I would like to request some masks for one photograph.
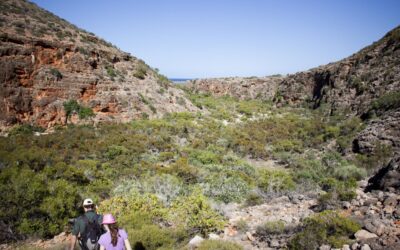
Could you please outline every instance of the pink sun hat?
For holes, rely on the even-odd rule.
[[[112,224],[116,223],[115,219],[112,214],[104,214],[103,217],[102,224]]]

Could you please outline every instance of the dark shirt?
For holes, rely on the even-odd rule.
[[[86,226],[85,222],[82,217],[83,216],[81,216],[77,218],[74,224],[73,231],[72,229],[72,234],[76,236],[80,233],[81,236],[84,233]],[[87,217],[89,221],[93,221],[94,217],[97,214],[93,211],[88,211],[83,215]],[[99,225],[101,225],[102,221],[102,215],[99,215],[98,220]]]

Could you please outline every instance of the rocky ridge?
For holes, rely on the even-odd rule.
[[[197,111],[180,89],[174,88],[166,78],[137,58],[116,48],[116,47],[91,33],[84,31],[27,1],[21,0],[7,0],[1,2],[0,21],[0,128],[3,130],[17,124],[25,123],[48,128],[66,123],[63,102],[70,100],[76,100],[80,105],[91,108],[95,115],[91,121],[96,123],[104,121],[125,122],[141,117],[160,117],[168,112]],[[79,122],[78,118],[71,121]]]
[[[210,93],[214,95],[219,97],[227,95],[235,97],[242,100],[245,99],[252,99],[256,98],[267,99],[272,99],[277,91],[279,83],[284,79],[282,76],[276,75],[278,76],[263,77],[259,78],[255,77],[239,77],[217,78],[202,79],[190,80],[186,85],[189,89],[193,89],[200,93]]]
[[[337,62],[311,69],[307,71],[280,77],[236,78],[200,79],[191,81],[187,86],[191,91],[199,93],[209,93],[215,96],[229,95],[241,99],[258,98],[274,102],[277,106],[287,104],[294,106],[307,106],[315,109],[319,108],[327,115],[343,115],[347,117],[357,116],[362,118],[366,125],[364,130],[360,132],[354,141],[352,151],[358,153],[373,153],[378,143],[390,147],[395,155],[400,154],[400,137],[399,130],[400,118],[399,114],[400,68],[400,26],[385,34],[383,38],[349,57]],[[383,110],[372,110],[378,106],[376,103],[383,103]],[[375,118],[370,118],[371,112]],[[394,102],[389,105],[389,101]]]

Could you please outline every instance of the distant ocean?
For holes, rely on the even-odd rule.
[[[187,81],[192,80],[191,78],[170,78],[169,80],[173,82],[175,84],[186,84]]]

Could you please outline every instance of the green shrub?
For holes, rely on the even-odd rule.
[[[239,202],[243,200],[249,192],[250,188],[249,186],[243,179],[236,175],[226,175],[219,173],[215,173],[217,174],[212,174],[206,178],[205,183],[202,183],[203,190],[206,195],[220,201],[227,203],[237,201],[235,202]]]
[[[355,163],[362,168],[368,170],[366,171],[370,174],[375,170],[383,165],[387,164],[389,160],[393,153],[393,149],[391,145],[387,145],[379,142],[375,142],[373,150],[374,151],[369,154],[357,154],[355,158]]]
[[[142,195],[134,191],[133,192],[127,193],[123,195],[117,195],[110,198],[101,202],[99,206],[100,210],[99,211],[103,213],[111,213],[117,217],[131,216],[133,212],[134,213],[141,213],[146,214],[153,220],[161,220],[167,217],[167,211],[162,202],[158,199],[156,195],[152,194],[144,194]]]
[[[211,250],[209,249],[218,250],[243,250],[243,247],[235,243],[227,241],[219,240],[204,240],[199,246],[197,249],[198,250]]]
[[[80,119],[84,119],[95,116],[95,115],[92,109],[81,105],[75,100],[70,100],[63,103],[65,114],[66,112],[66,120],[72,116],[73,112],[75,112],[78,114],[79,118]]]
[[[262,170],[259,175],[257,182],[258,187],[264,192],[268,194],[280,193],[289,191],[294,189],[295,187],[295,183],[292,178],[291,174],[284,170]]]
[[[137,247],[142,246],[147,250],[156,250],[161,248],[172,249],[176,241],[174,238],[174,235],[170,229],[162,229],[155,225],[144,225],[139,229],[126,229],[129,236],[129,240],[133,248]]]
[[[78,195],[77,188],[66,180],[61,179],[55,180],[48,179],[44,174],[38,173],[26,168],[5,168],[0,174],[0,178],[1,182],[0,189],[2,193],[2,198],[0,202],[0,220],[7,221],[12,228],[16,233],[34,235],[44,237],[55,235],[63,230],[68,218],[76,216],[75,204],[80,200]]]
[[[223,218],[219,214],[212,210],[206,198],[198,188],[191,195],[179,197],[171,206],[173,212],[171,216],[174,221],[179,223],[183,225],[189,231],[191,235],[198,233],[200,233],[204,236],[211,232],[215,232],[221,230],[225,224]]]
[[[190,165],[189,166],[188,160],[187,158],[181,157],[173,164],[172,163],[168,172],[177,176],[182,179],[185,183],[190,184],[195,183],[197,182],[198,174],[198,170],[194,167]]]
[[[400,107],[400,91],[393,91],[388,93],[384,94],[375,100],[371,102],[371,104],[370,108],[367,113],[366,113],[361,117],[366,118],[371,118],[375,116],[375,115],[379,115],[383,114],[384,111],[392,110]]]
[[[362,94],[367,88],[367,84],[362,80],[368,80],[366,79],[361,79],[361,78],[356,76],[352,76],[348,81],[351,88],[355,88],[357,93],[358,94]],[[364,76],[363,78],[365,78]]]
[[[274,141],[273,147],[274,145],[274,150],[278,152],[280,151],[295,152],[300,153],[304,150],[302,142],[299,140],[282,139],[275,142]]]
[[[80,109],[80,106],[76,100],[70,100],[68,101],[67,101],[63,103],[64,109],[65,112],[67,117],[70,117],[72,114],[72,112],[77,111]]]
[[[341,165],[333,169],[333,176],[338,179],[344,181],[352,179],[359,180],[360,180],[367,176],[367,171],[352,164]]]
[[[400,107],[400,91],[393,91],[395,92],[390,92],[385,94],[381,96],[377,99],[371,103],[371,109],[374,110],[384,110],[382,111],[393,109]]]
[[[193,150],[190,154],[190,158],[193,159],[194,162],[198,162],[201,164],[217,164],[221,162],[221,155],[217,154],[217,153],[206,150]]]
[[[330,207],[334,207],[338,205],[338,201],[349,201],[356,197],[355,188],[357,187],[357,183],[355,179],[351,179],[344,181],[340,181],[336,179],[332,178],[325,178],[321,181],[320,185],[322,189],[328,193],[323,195],[319,199],[319,203],[322,209],[322,210],[326,209]]]
[[[327,127],[326,127],[324,136],[324,140],[327,141],[330,139],[333,139],[338,137],[340,133],[340,127],[334,126],[329,126]]]
[[[45,131],[43,128],[34,126],[29,124],[22,124],[14,127],[9,133],[10,136],[17,135],[31,135],[35,132],[43,132]]]
[[[128,152],[128,149],[123,146],[117,145],[110,145],[105,153],[105,157],[107,157],[109,159],[114,159],[118,156],[124,154]]]
[[[241,220],[237,221],[235,225],[238,231],[244,233],[245,233],[249,230],[249,226],[245,220],[243,219],[239,219]]]
[[[82,105],[78,112],[78,115],[80,119],[84,119],[95,116],[95,115],[92,109],[87,107],[82,107]]]
[[[50,71],[51,74],[58,80],[62,79],[63,76],[59,70],[55,68],[51,68]]]
[[[106,68],[107,74],[111,77],[109,78],[114,79],[117,75],[117,74],[115,70],[112,66],[107,66]]]
[[[262,204],[264,201],[263,197],[257,193],[253,192],[250,192],[247,197],[245,201],[245,205],[248,206],[254,206]]]
[[[348,218],[344,217],[333,211],[324,211],[324,212],[311,216],[304,221],[304,226],[303,230],[292,238],[289,243],[289,249],[302,250],[316,249],[323,244],[327,244],[333,247],[338,248],[342,247],[344,244],[348,244],[351,242],[350,237],[361,228],[360,225]]]
[[[147,71],[148,67],[143,63],[139,63],[136,68],[134,74],[133,72],[133,76],[139,79],[145,79],[146,75],[147,75]]]
[[[257,226],[256,233],[260,236],[265,236],[269,235],[280,234],[284,233],[285,229],[286,226],[284,222],[280,220],[276,220],[278,221],[269,221],[264,223],[264,224]]]

